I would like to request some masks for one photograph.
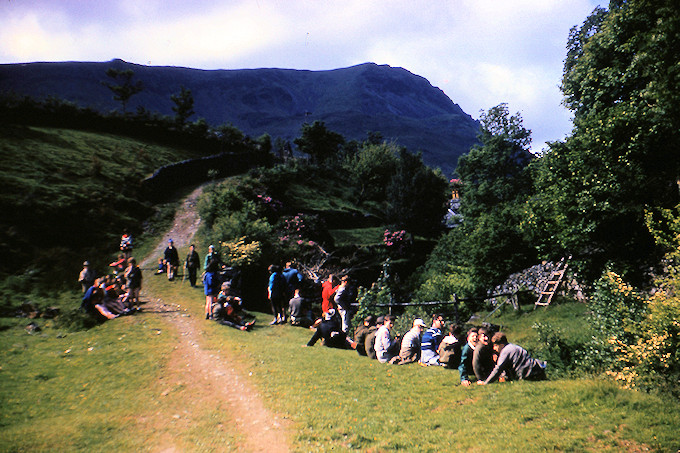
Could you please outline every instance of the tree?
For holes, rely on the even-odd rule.
[[[180,129],[184,127],[188,118],[195,114],[193,109],[194,105],[194,99],[190,89],[181,86],[180,93],[171,95],[171,100],[175,105],[171,108],[175,113],[175,122]]]
[[[102,84],[111,90],[114,95],[114,100],[121,102],[123,113],[127,113],[126,108],[130,98],[143,90],[143,84],[140,80],[134,83],[131,81],[135,73],[131,70],[119,70],[114,68],[110,68],[106,71],[106,75],[116,82],[119,82],[116,84],[103,81]]]
[[[386,217],[389,222],[412,233],[429,236],[440,231],[443,225],[443,220],[446,209],[448,182],[439,170],[435,171],[424,165],[421,154],[412,154],[405,148],[401,148],[399,154],[394,174],[390,180],[387,190],[387,204]]]
[[[680,78],[677,50],[680,46],[680,3],[670,0],[611,1],[609,12],[597,8],[580,28],[574,27],[570,33],[561,88],[565,96],[564,104],[574,112],[574,130],[565,142],[552,144],[536,170],[538,199],[532,200],[532,212],[546,222],[545,228],[554,237],[555,247],[571,252],[586,264],[591,277],[597,277],[606,261],[615,261],[638,273],[656,258],[653,253],[654,243],[644,224],[644,211],[650,207],[673,207],[678,201],[677,181],[680,167]]]
[[[327,160],[338,156],[340,150],[345,141],[342,135],[327,129],[324,122],[320,121],[316,121],[310,125],[306,123],[301,126],[301,136],[295,139],[294,143],[302,153],[308,154],[314,162],[321,163]]]
[[[385,200],[386,194],[386,188],[394,175],[397,165],[397,150],[395,146],[384,143],[380,144],[372,144],[364,143],[354,155],[346,158],[345,166],[352,181],[359,202],[366,200],[372,200],[381,202]]]
[[[501,283],[509,274],[535,262],[535,249],[525,236],[520,226],[524,219],[524,205],[531,193],[532,185],[531,175],[528,169],[533,157],[528,150],[531,139],[531,131],[525,128],[520,114],[510,115],[506,104],[501,104],[481,114],[480,145],[475,145],[467,155],[461,156],[457,169],[462,184],[461,205],[463,223],[457,234],[463,235],[465,239],[458,242],[462,245],[459,252],[465,264],[472,271],[477,293],[483,293]]]

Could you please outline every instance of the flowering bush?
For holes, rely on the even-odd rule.
[[[224,255],[226,264],[237,267],[244,267],[256,263],[260,258],[262,253],[261,244],[259,241],[246,242],[246,237],[242,237],[237,240],[231,241],[220,242]]]
[[[617,370],[621,368],[621,357],[626,346],[632,344],[636,341],[635,327],[644,319],[646,304],[644,298],[629,285],[616,273],[612,271],[606,271],[597,283],[595,292],[591,300],[590,306],[592,314],[590,320],[594,333],[592,342],[587,346],[583,365],[595,369]]]
[[[388,229],[386,229],[383,236],[383,242],[389,251],[394,254],[399,256],[403,255],[406,251],[410,242],[408,238],[408,233],[404,230],[391,231]]]

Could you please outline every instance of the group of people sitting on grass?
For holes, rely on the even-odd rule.
[[[119,253],[116,260],[108,265],[112,272],[99,278],[88,260],[83,263],[83,268],[79,274],[78,281],[82,289],[81,309],[92,316],[99,320],[112,319],[122,315],[128,315],[140,310],[140,303],[139,296],[142,285],[142,272],[135,259],[131,255],[133,247],[132,236],[124,229],[119,246]]]
[[[440,366],[459,370],[462,385],[468,386],[473,382],[482,385],[495,381],[516,380],[542,380],[546,378],[546,362],[532,358],[526,350],[517,345],[508,342],[506,333],[495,331],[489,326],[470,328],[464,337],[462,327],[452,324],[444,334],[445,321],[443,315],[438,313],[433,316],[430,328],[419,318],[414,320],[411,329],[401,337],[392,335],[395,318],[392,314],[376,318],[372,315],[367,316],[356,330],[352,341],[342,329],[334,310],[330,309],[306,346],[313,346],[319,339],[323,339],[325,345],[331,347],[356,349],[359,354],[384,363],[398,365],[417,363],[424,367],[431,366]]]
[[[119,316],[131,314],[141,309],[139,295],[142,284],[142,272],[133,256],[126,260],[127,265],[123,268],[118,265],[114,266],[114,273],[97,278],[88,261],[83,262],[83,269],[79,275],[79,281],[83,290],[81,305],[82,310],[99,320],[113,319]]]

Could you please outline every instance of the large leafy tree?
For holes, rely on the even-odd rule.
[[[525,215],[525,204],[532,191],[532,182],[528,167],[534,156],[528,151],[531,139],[531,131],[525,128],[520,114],[511,115],[506,104],[499,104],[481,115],[480,145],[475,145],[467,155],[461,156],[457,170],[463,185],[461,204],[464,225],[456,232],[466,238],[460,241],[460,256],[472,271],[478,292],[490,289],[501,281],[509,274],[533,262],[535,258],[535,248],[526,239],[520,227]]]
[[[678,201],[678,178],[680,163],[680,63],[678,51],[680,47],[680,3],[672,0],[617,0],[610,3],[609,11],[597,8],[581,27],[574,27],[569,35],[562,85],[566,106],[574,112],[574,128],[571,136],[563,143],[553,144],[538,166],[536,176],[541,199],[535,197],[533,213],[545,227],[543,233],[553,237],[556,248],[569,251],[589,264],[594,276],[605,260],[629,264],[631,270],[638,269],[649,258],[653,243],[643,223],[645,210],[654,206],[671,207]]]
[[[315,163],[320,163],[332,158],[337,158],[345,141],[343,136],[335,132],[328,130],[323,121],[315,121],[312,124],[306,123],[301,127],[301,136],[295,139],[294,143],[302,153],[308,154]]]
[[[448,187],[448,182],[438,170],[433,170],[425,165],[420,154],[413,154],[401,147],[394,173],[387,187],[387,205],[386,216],[388,221],[415,234],[430,236],[441,230],[446,209],[446,194]]]

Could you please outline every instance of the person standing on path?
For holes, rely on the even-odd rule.
[[[166,262],[168,279],[169,281],[173,280],[176,272],[179,265],[179,257],[177,249],[174,247],[174,243],[172,239],[168,239],[168,246],[164,252],[164,258]]]
[[[190,284],[191,288],[196,286],[197,274],[197,270],[200,264],[200,259],[198,254],[195,249],[195,245],[191,243],[190,248],[185,261],[185,268],[188,274]]]

